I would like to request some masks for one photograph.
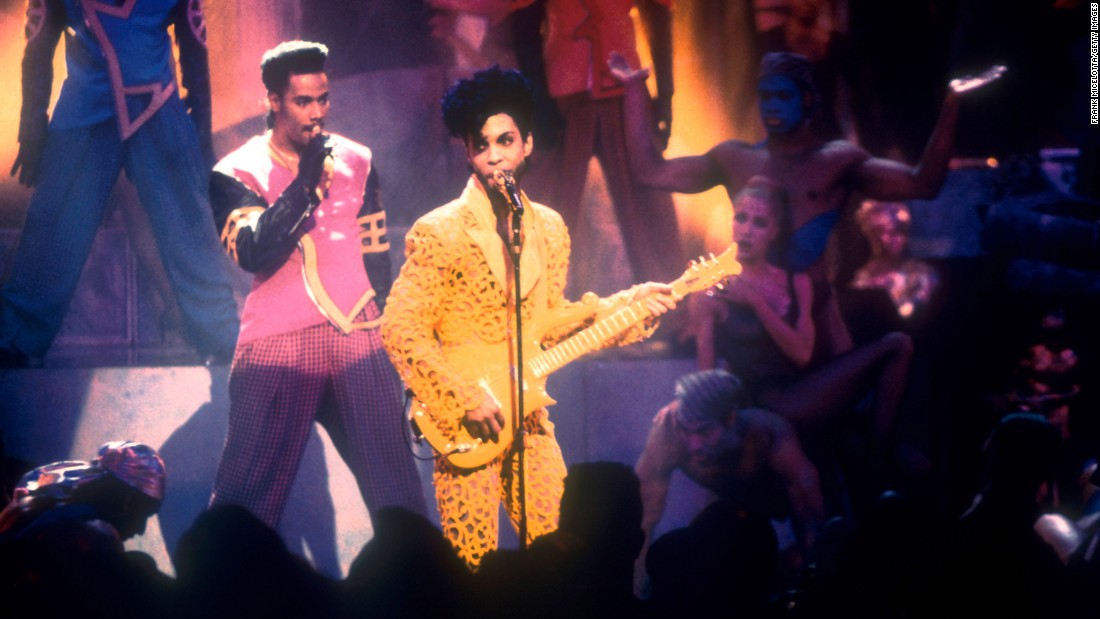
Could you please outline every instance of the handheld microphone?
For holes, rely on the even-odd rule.
[[[323,170],[316,188],[315,189],[316,199],[315,206],[328,197],[328,193],[332,183],[335,164],[333,152],[333,146],[328,135],[323,136],[325,156],[323,162]],[[322,134],[322,128],[319,124],[314,126],[311,136],[315,137]]]
[[[524,206],[514,181],[514,174],[510,171],[501,171],[502,180],[511,204],[513,211],[521,215],[523,214]]]

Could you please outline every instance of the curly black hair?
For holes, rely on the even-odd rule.
[[[488,118],[496,114],[505,113],[512,117],[524,138],[531,133],[534,108],[534,97],[531,85],[523,74],[513,69],[503,69],[498,64],[490,68],[477,72],[470,78],[457,80],[444,94],[441,101],[443,121],[449,132],[455,137],[465,140],[468,136],[479,133]]]

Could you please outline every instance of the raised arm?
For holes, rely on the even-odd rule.
[[[951,81],[934,130],[917,165],[912,167],[899,162],[880,158],[867,158],[856,168],[854,188],[871,199],[888,200],[931,199],[938,194],[944,181],[953,149],[961,97],[964,93],[976,90],[999,78],[1007,70],[1002,66],[995,66],[980,75],[958,78]]]
[[[18,137],[19,150],[10,172],[11,176],[18,176],[19,183],[28,187],[34,186],[37,177],[39,164],[46,140],[48,121],[47,111],[50,102],[53,79],[53,58],[60,36],[64,29],[64,7],[59,0],[32,0],[27,3],[26,42],[22,64],[22,104]]]
[[[663,150],[667,145],[671,130],[672,114],[671,102],[674,89],[672,53],[672,36],[671,13],[667,0],[636,0],[653,64],[653,71],[656,79],[657,93],[654,103],[656,118],[655,128]]]
[[[813,292],[809,277],[803,274],[794,275],[793,285],[795,297],[791,302],[797,302],[798,314],[795,324],[791,326],[747,281],[734,278],[719,295],[734,302],[745,304],[752,308],[765,330],[783,353],[800,367],[807,365],[812,357],[815,338],[815,328],[812,316]]]
[[[624,57],[619,52],[611,52],[609,59],[609,65],[613,74],[624,84],[624,118],[628,158],[634,179],[645,186],[683,193],[698,193],[722,184],[723,176],[712,158],[706,155],[666,159],[657,147],[652,130],[652,104],[645,82],[649,70],[631,68]]]
[[[212,143],[212,117],[210,76],[206,38],[206,25],[201,1],[193,0],[182,0],[176,8],[175,25],[175,35],[178,43],[182,85],[187,92],[185,102],[199,138],[200,147],[208,167],[212,167],[215,161]]]
[[[323,134],[312,139],[300,159],[298,176],[271,205],[267,205],[258,193],[235,176],[232,166],[218,164],[210,176],[210,201],[222,243],[229,255],[244,270],[254,273],[278,268],[296,248],[302,225],[317,205],[316,189],[322,175],[326,159],[332,151]]]
[[[911,166],[900,162],[882,158],[868,157],[856,168],[854,189],[873,199],[887,200],[932,199],[938,194],[945,178],[954,143],[954,134],[958,116],[959,100],[957,95],[949,93],[945,100],[933,133],[917,165]]]

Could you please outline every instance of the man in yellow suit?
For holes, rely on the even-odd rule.
[[[508,388],[493,394],[477,376],[487,366],[499,365],[506,374],[514,321],[513,255],[519,255],[523,332],[535,334],[545,344],[564,334],[560,329],[545,337],[538,332],[538,320],[568,312],[575,322],[568,328],[577,329],[634,301],[642,301],[649,318],[599,346],[631,343],[648,337],[656,327],[656,317],[676,307],[677,298],[668,284],[644,283],[602,300],[589,292],[576,304],[564,299],[570,247],[569,234],[558,212],[528,200],[519,187],[533,145],[531,116],[534,104],[529,83],[520,72],[493,67],[454,84],[443,97],[443,119],[450,133],[463,141],[472,175],[460,197],[426,214],[413,225],[406,238],[406,260],[391,292],[382,325],[384,345],[403,379],[428,413],[424,421],[450,437],[463,430],[475,441],[507,447],[482,465],[462,467],[453,463],[445,452],[436,461],[434,480],[443,532],[469,566],[475,570],[487,552],[497,547],[498,511],[502,498],[513,523],[531,540],[556,528],[566,468],[545,408],[537,408],[523,418],[523,477],[516,447],[509,442],[504,408],[511,400]],[[480,349],[488,351],[478,363],[456,362],[456,358]],[[513,217],[521,217],[519,243],[514,243]],[[521,502],[520,484],[526,489]]]

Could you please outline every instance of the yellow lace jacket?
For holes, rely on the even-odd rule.
[[[497,232],[488,196],[473,176],[459,198],[422,216],[406,235],[406,258],[389,296],[381,327],[385,348],[407,387],[416,395],[440,429],[449,434],[456,432],[464,412],[476,408],[484,396],[482,388],[448,363],[447,352],[456,347],[498,344],[510,337],[513,327],[510,309],[515,301],[508,285],[511,269],[504,244]],[[560,215],[548,207],[525,200],[524,243],[520,259],[524,325],[533,325],[537,316],[555,315],[566,311],[578,312],[587,319],[550,333],[541,341],[548,344],[563,338],[630,301],[633,288],[602,299],[588,292],[576,303],[564,299],[571,241]],[[622,345],[649,338],[658,322],[653,317],[607,344]]]

